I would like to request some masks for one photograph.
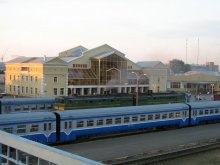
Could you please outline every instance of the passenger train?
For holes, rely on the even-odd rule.
[[[49,111],[54,110],[55,98],[48,98],[44,97],[46,98],[4,98],[0,99],[0,114],[15,113],[22,112],[39,111]]]
[[[100,134],[109,134],[114,132],[129,131],[134,130],[168,126],[174,126],[183,127],[197,125],[207,121],[220,120],[220,101],[210,101],[208,102],[195,102],[186,104],[182,103],[169,104],[151,105],[135,106],[123,107],[105,108],[91,109],[62,111],[46,112],[23,113],[13,114],[4,114],[0,115],[0,129],[7,132],[19,135],[25,138],[44,143],[59,143],[78,140],[83,136],[88,136]]]

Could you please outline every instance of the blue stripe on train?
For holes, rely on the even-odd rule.
[[[134,124],[113,126],[96,128],[84,129],[78,130],[74,130],[68,135],[67,136],[65,132],[61,132],[61,142],[68,141],[73,141],[75,140],[77,136],[87,135],[98,134],[116,132],[130,130],[132,130],[144,128],[148,128],[161,126],[176,125],[181,126],[179,127],[187,126],[188,124],[188,120],[187,118],[184,122],[182,119],[178,119],[176,120],[159,121],[155,122],[145,123]]]

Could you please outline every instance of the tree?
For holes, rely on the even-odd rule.
[[[184,73],[191,70],[190,65],[188,64],[184,64],[184,62],[182,60],[174,59],[170,61],[169,64],[170,70],[171,68],[173,72],[176,73]]]

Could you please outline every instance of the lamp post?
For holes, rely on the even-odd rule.
[[[136,82],[137,80],[136,87],[136,106],[138,106],[138,102],[139,98],[138,100],[139,93],[139,89],[138,91],[139,85],[139,80],[142,75],[141,76],[137,76],[139,75],[135,72],[131,72],[131,73],[136,75]],[[142,74],[145,75],[147,74]]]
[[[214,98],[213,94],[214,92],[214,83],[211,83],[212,94],[212,98]]]

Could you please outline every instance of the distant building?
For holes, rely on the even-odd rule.
[[[193,92],[191,93],[211,93],[215,91],[220,91],[220,74],[219,72],[203,71],[190,71],[183,74],[180,74],[170,75],[168,79],[167,86],[167,90],[170,91]]]
[[[163,92],[167,91],[167,80],[169,73],[169,69],[166,65],[159,61],[143,61],[141,62],[137,62],[137,63],[141,68],[146,75],[149,76],[150,84],[150,90],[152,90],[154,92]]]
[[[197,65],[193,64],[189,65],[191,66],[191,71],[206,71],[219,72],[219,65],[215,65],[214,62],[206,62],[206,64],[204,65]]]

